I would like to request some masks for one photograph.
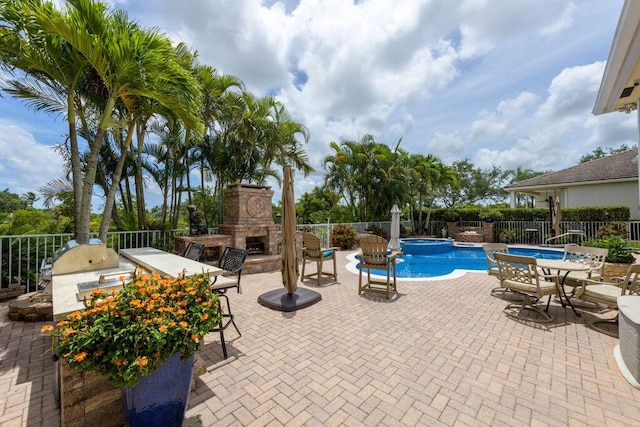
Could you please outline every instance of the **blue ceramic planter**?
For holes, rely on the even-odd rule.
[[[193,357],[185,361],[180,360],[181,355],[178,353],[171,357],[149,376],[141,377],[135,387],[122,388],[122,396],[123,414],[127,426],[135,427],[140,426],[148,427],[157,426],[165,427],[174,426],[182,426],[190,392],[193,369]]]

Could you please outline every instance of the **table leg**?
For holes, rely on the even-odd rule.
[[[564,296],[567,302],[573,311],[576,316],[577,317],[581,317],[582,314],[579,312],[577,312],[569,297],[567,295],[565,289],[565,280],[569,273],[569,271],[567,271],[562,278],[562,281],[560,285],[562,293]],[[566,306],[563,302],[562,304],[566,309]],[[562,302],[562,296],[560,296],[561,302]]]
[[[559,297],[562,307],[566,309],[567,302],[573,311],[576,317],[581,317],[581,313],[576,311],[576,310],[570,299],[567,295],[565,289],[565,281],[570,271],[567,271],[562,277],[562,281],[557,285],[561,288],[558,289],[561,294],[559,292]],[[550,275],[550,269],[543,269],[546,275]],[[560,276],[560,271],[558,271],[557,275]],[[563,294],[566,302],[562,299]]]

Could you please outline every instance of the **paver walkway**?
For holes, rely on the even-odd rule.
[[[502,310],[507,303],[488,294],[498,280],[483,273],[470,273],[453,281],[399,282],[400,295],[391,301],[357,294],[357,275],[345,270],[347,252],[338,253],[339,282],[316,287],[310,280],[301,285],[321,292],[323,300],[314,306],[292,313],[275,312],[256,303],[259,295],[282,286],[280,272],[244,275],[242,294],[230,293],[231,302],[242,336],[238,338],[233,328],[227,329],[229,359],[223,360],[217,333],[209,335],[200,354],[208,369],[195,383],[186,417],[186,426],[330,426],[334,425],[395,426],[485,426],[640,426],[640,391],[628,384],[618,370],[612,352],[618,340],[587,328],[582,319],[553,302],[550,310],[556,320],[548,326],[517,322],[504,316]],[[57,415],[52,391],[53,365],[48,350],[49,340],[39,334],[39,325],[6,320],[6,303],[0,306],[0,425],[56,425]]]

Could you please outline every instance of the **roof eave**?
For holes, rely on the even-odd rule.
[[[590,185],[598,185],[615,183],[626,182],[638,182],[638,177],[625,177],[627,178],[622,178],[603,180],[588,181],[574,182],[564,183],[548,184],[532,185],[517,187],[510,187],[508,186],[503,188],[504,191],[524,191],[526,190],[531,191],[551,189],[565,188],[570,187]]]
[[[640,56],[640,37],[638,36],[640,28],[640,2],[632,0],[625,0],[618,23],[600,87],[592,114],[598,115],[615,111],[629,111],[634,108],[640,95],[640,88],[634,88],[632,94],[625,99],[624,106],[620,104],[620,97],[625,87],[638,86],[635,82],[640,80],[640,74],[637,67]]]

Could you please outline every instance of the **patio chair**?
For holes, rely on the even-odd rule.
[[[574,244],[570,244],[564,247],[563,260],[574,262],[589,266],[591,270],[585,271],[573,271],[568,273],[563,284],[573,288],[570,296],[574,295],[576,287],[581,286],[581,280],[587,279],[596,280],[600,280],[603,274],[605,260],[608,254],[608,249],[592,247],[582,246]]]
[[[193,242],[189,242],[187,246],[181,255],[181,256],[195,261],[199,261],[206,246],[203,244]]]
[[[240,283],[242,270],[249,251],[231,247],[226,247],[221,257],[218,262],[218,267],[226,271],[222,275],[214,276],[211,283],[211,289],[219,295],[219,308],[222,314],[221,324],[212,331],[219,331],[224,358],[228,358],[224,336],[224,330],[232,323],[239,336],[242,336],[235,322],[234,316],[231,310],[229,298],[226,294],[226,290],[236,288],[237,292],[241,294],[241,285]],[[221,302],[223,297],[226,302],[226,313],[223,308]],[[232,279],[226,276],[234,276],[238,277]]]
[[[360,239],[361,252],[359,256],[360,257],[359,280],[359,295],[365,292],[381,294],[385,295],[387,300],[390,299],[390,291],[397,292],[396,273],[396,259],[397,253],[388,251],[388,242],[382,237],[375,235],[368,235]],[[382,270],[386,271],[386,281],[371,279],[371,269]],[[363,285],[363,270],[367,269],[367,279]],[[393,270],[393,281],[392,283],[390,275]]]
[[[482,245],[485,256],[487,263],[487,273],[500,279],[500,273],[497,261],[495,260],[494,255],[496,252],[505,253],[509,253],[508,245],[504,243],[486,243]],[[501,298],[504,297],[507,290],[502,284],[502,280],[500,280],[499,286],[491,290],[491,295],[496,296]]]
[[[301,282],[308,278],[316,278],[318,287],[320,285],[322,276],[332,277],[334,281],[337,281],[336,252],[339,248],[335,247],[323,248],[321,246],[320,238],[312,233],[305,232],[303,235],[303,253]],[[316,272],[314,273],[305,274],[306,261],[311,261],[316,263]],[[333,272],[329,272],[323,271],[323,262],[333,260]]]
[[[618,310],[617,300],[619,296],[628,295],[640,295],[640,264],[631,264],[628,269],[625,277],[611,282],[606,282],[590,279],[583,279],[580,286],[576,288],[575,298],[581,300],[603,305],[612,310]],[[586,322],[588,326],[595,330],[611,336],[617,336],[618,312],[615,317],[610,319],[604,319],[596,318]],[[600,326],[602,324],[616,325],[613,331]]]
[[[554,319],[548,312],[549,305],[552,296],[558,294],[558,275],[544,275],[537,267],[536,258],[496,252],[494,256],[498,264],[502,286],[511,291],[521,294],[524,299],[519,303],[511,303],[505,307],[504,311],[507,316],[517,319],[531,321],[539,323],[549,323]],[[536,301],[548,294],[549,298],[546,308],[542,311],[532,300],[532,296]],[[528,310],[542,317],[521,317],[523,310]]]

